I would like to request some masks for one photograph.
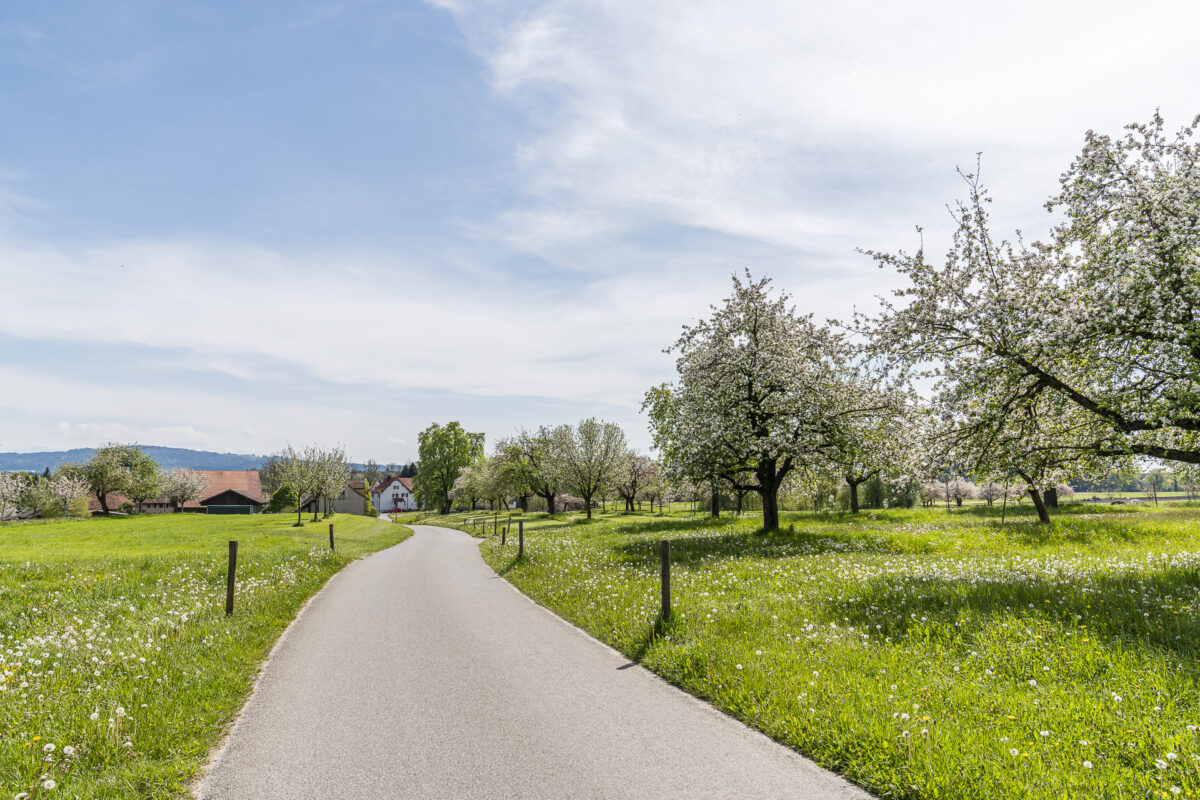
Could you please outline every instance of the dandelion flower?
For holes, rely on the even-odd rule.
[[[1093,763],[1089,760],[1085,760],[1082,762],[1084,768],[1089,770],[1093,768]]]
[[[56,782],[52,779],[46,779],[42,784],[42,788],[46,790],[53,790],[57,786]]]
[[[1017,748],[1011,748],[1010,747],[1009,752],[1011,756],[1017,756],[1019,752]]]
[[[1155,766],[1160,770],[1164,770],[1168,768],[1168,763],[1161,759],[1155,759]]]

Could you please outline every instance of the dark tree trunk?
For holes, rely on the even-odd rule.
[[[711,516],[714,518],[720,518],[720,495],[718,491],[714,489],[712,493],[711,502]]]
[[[1031,484],[1028,486],[1028,493],[1036,509],[1040,523],[1047,524],[1050,522],[1050,517],[1042,496],[1041,492]]]
[[[107,493],[98,493],[97,498],[101,507],[101,510],[104,515],[110,514],[107,504]]]
[[[585,503],[586,513],[586,518],[591,520],[592,516],[592,495],[585,495],[583,499]]]
[[[441,504],[439,511],[440,515],[447,515],[450,513],[451,501],[447,495]]]
[[[743,502],[745,494],[745,490],[740,490],[736,492],[736,513],[740,515],[743,510]]]
[[[779,527],[778,486],[774,485],[770,487],[764,487],[762,493],[764,530],[777,530]]]
[[[859,503],[858,488],[861,481],[854,481],[848,478],[847,481],[849,487],[850,497],[850,509],[852,514],[858,514],[860,509]]]
[[[1043,497],[1045,504],[1048,508],[1057,508],[1059,504],[1058,502],[1057,487],[1052,487],[1043,492]]]
[[[522,495],[520,498],[520,506],[523,513],[528,512],[528,495]]]

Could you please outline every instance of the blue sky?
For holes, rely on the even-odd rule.
[[[1051,223],[1041,206],[1090,128],[1114,133],[1160,108],[1173,128],[1200,112],[1194,89],[1196,11],[1181,3],[1150,2],[1133,19],[1116,3],[1011,3],[984,9],[959,3],[631,2],[442,2],[11,3],[0,10],[0,358],[0,450],[54,449],[114,440],[248,452],[311,442],[344,444],[352,458],[397,461],[414,457],[417,430],[454,417],[494,439],[518,428],[598,416],[621,422],[639,447],[649,443],[638,407],[645,388],[670,377],[671,361],[661,350],[726,291],[729,273],[745,268],[772,275],[806,311],[842,316],[892,285],[856,248],[911,249],[920,223],[931,251],[945,249],[948,221],[944,206],[961,192],[955,169],[982,154],[999,224],[1038,238]]]

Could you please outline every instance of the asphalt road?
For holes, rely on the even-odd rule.
[[[478,800],[501,798],[868,798],[866,793],[675,688],[531,602],[494,573],[479,557],[476,540],[461,532],[416,525],[414,538],[347,567],[314,599],[277,645],[252,697],[198,792],[204,800],[455,798]]]

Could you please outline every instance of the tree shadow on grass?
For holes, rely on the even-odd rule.
[[[969,621],[964,629],[955,624],[961,620],[1016,619],[1032,617],[1082,630],[1082,635],[1103,639],[1118,639],[1134,649],[1155,648],[1193,659],[1200,654],[1200,617],[1188,612],[1161,611],[1160,604],[1170,596],[1169,606],[1192,605],[1200,594],[1200,570],[1178,567],[1147,574],[1143,572],[1061,579],[1012,577],[996,578],[965,576],[960,579],[912,577],[877,581],[853,590],[854,598],[830,604],[831,615],[840,623],[844,620],[877,638],[891,637],[893,641],[918,636],[954,640],[979,626]]]
[[[820,533],[790,529],[768,532],[761,530],[737,530],[706,536],[694,536],[670,539],[670,557],[672,563],[684,566],[697,566],[707,561],[770,558],[784,558],[831,553],[896,553],[901,551],[897,546],[883,538],[875,537],[853,530]],[[628,562],[657,562],[660,558],[659,540],[644,540],[619,542],[612,549]]]

